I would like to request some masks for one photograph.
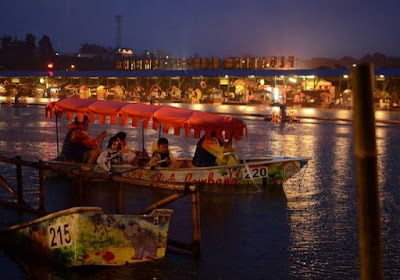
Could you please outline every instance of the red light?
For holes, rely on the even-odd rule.
[[[47,66],[48,69],[53,69],[54,68],[54,64],[52,63],[48,63]]]

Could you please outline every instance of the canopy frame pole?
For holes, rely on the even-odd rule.
[[[141,132],[142,136],[142,151],[144,156],[145,152],[145,147],[144,140],[145,142],[144,137],[144,124],[142,120]]]
[[[58,125],[58,118],[57,114],[55,114],[56,116],[56,137],[57,153],[57,158],[58,162],[60,160],[59,145],[59,138],[58,134],[59,136]]]

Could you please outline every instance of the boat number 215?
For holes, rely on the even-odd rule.
[[[244,174],[246,179],[255,178],[264,178],[268,176],[268,172],[267,167],[257,167],[259,168],[244,169]]]
[[[67,246],[71,245],[72,241],[71,232],[70,234],[69,228],[69,224],[56,224],[48,227],[48,231],[50,246],[51,248],[55,248]]]

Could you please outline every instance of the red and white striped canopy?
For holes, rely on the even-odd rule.
[[[243,136],[247,137],[247,127],[243,121],[230,116],[208,113],[200,111],[185,109],[164,105],[151,105],[140,103],[134,103],[119,101],[111,101],[91,99],[67,98],[54,102],[49,102],[46,107],[46,117],[51,118],[54,112],[57,117],[61,117],[64,113],[71,122],[75,114],[79,120],[83,120],[84,115],[88,116],[90,122],[94,122],[96,116],[101,124],[105,124],[107,116],[112,124],[117,124],[119,119],[121,125],[126,125],[130,119],[134,128],[138,126],[139,121],[142,121],[144,128],[149,128],[149,123],[152,122],[152,128],[156,130],[162,125],[163,132],[168,133],[169,129],[173,127],[175,135],[180,135],[181,128],[185,130],[185,137],[189,137],[192,129],[195,138],[199,138],[202,130],[209,136],[214,130],[220,138],[223,136],[227,139],[234,137],[237,141]]]

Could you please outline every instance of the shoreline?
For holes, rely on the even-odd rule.
[[[270,121],[271,117],[271,111],[275,108],[280,108],[277,106],[263,106],[259,104],[246,104],[248,105],[240,104],[216,104],[202,103],[198,104],[188,103],[164,102],[159,102],[155,105],[167,105],[188,108],[186,109],[199,110],[195,107],[203,106],[205,107],[209,106],[212,108],[219,106],[230,106],[234,108],[238,106],[242,107],[251,108],[259,107],[268,109],[263,113],[242,112],[224,111],[217,112],[210,110],[206,108],[201,109],[210,113],[228,115],[240,117],[249,117],[262,118],[266,121]],[[0,96],[0,103],[3,108],[3,106],[11,108],[16,107],[21,107],[40,106],[45,107],[49,101],[56,101],[55,99],[49,98],[28,98],[26,102],[12,103],[7,102],[7,97],[3,96]],[[292,121],[293,123],[300,122],[307,119],[332,122],[344,122],[351,123],[355,120],[351,118],[327,117],[321,116],[310,116],[300,115],[295,117],[295,121]],[[329,108],[321,107],[287,107],[291,110],[304,110],[311,109],[332,111],[333,112],[338,110],[351,111],[352,107],[347,107],[343,108],[342,106],[338,107],[333,106]],[[400,120],[389,120],[375,119],[375,123],[390,124],[400,124]],[[400,111],[400,108],[391,109],[375,108],[375,112],[379,111],[390,112],[395,112]],[[282,123],[291,122],[288,120],[283,120]]]

